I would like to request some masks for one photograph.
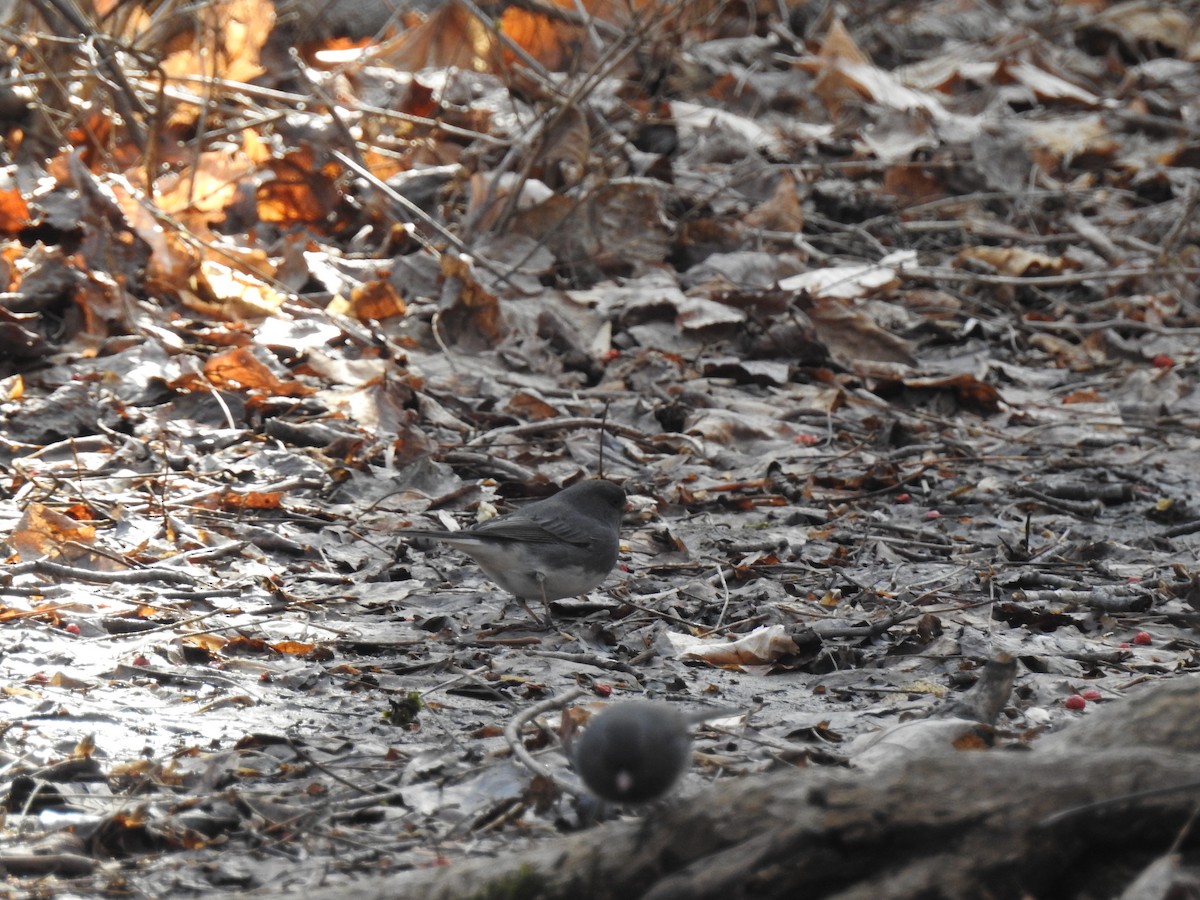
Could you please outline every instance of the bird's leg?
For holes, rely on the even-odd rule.
[[[540,626],[545,626],[546,623],[535,613],[525,600],[524,598],[518,597],[518,601],[527,614]]]
[[[517,597],[517,598],[522,607],[531,618],[540,626],[544,627],[546,624],[532,609],[523,597]],[[535,576],[539,584],[541,590],[543,602],[546,606],[548,616],[549,614],[549,605],[545,599],[544,577],[541,572],[536,572]]]
[[[545,578],[543,573],[539,572],[535,574],[541,590],[542,599],[546,612],[548,622],[553,622],[553,615],[550,603],[546,596],[545,589]]]

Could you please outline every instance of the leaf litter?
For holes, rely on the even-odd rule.
[[[837,764],[881,729],[929,713],[1002,655],[1019,664],[994,742],[1024,745],[1138,682],[1196,671],[1197,246],[1194,99],[1200,45],[1182,4],[1066,6],[1050,25],[1023,9],[892,4],[883,15],[818,13],[817,5],[585,4],[478,11],[458,1],[357,22],[283,21],[261,0],[189,8],[87,5],[81,32],[122,38],[91,55],[40,2],[23,11],[4,100],[19,107],[0,186],[5,292],[0,307],[0,460],[7,475],[2,524],[6,821],[1,857],[13,889],[159,896],[302,887],[492,853],[589,825],[557,738],[591,707],[579,699],[523,725],[519,742],[553,778],[520,764],[504,725],[572,688],[608,700],[647,695],[747,710],[741,724],[701,731],[684,791],[777,768]],[[618,568],[590,598],[558,602],[554,629],[540,630],[463,556],[420,548],[402,536],[407,524],[470,522],[600,470],[630,495]],[[1063,701],[1099,689],[1078,713]],[[37,91],[41,71],[71,73]]]

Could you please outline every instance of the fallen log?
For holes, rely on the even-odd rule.
[[[918,759],[902,753],[894,766],[874,762],[868,771],[816,769],[792,770],[718,783],[699,794],[652,811],[643,817],[613,822],[504,857],[465,861],[446,868],[364,879],[353,884],[355,900],[511,897],[675,900],[712,898],[835,897],[844,900],[1119,896],[1152,863],[1157,884],[1165,864],[1183,881],[1190,877],[1173,851],[1196,844],[1187,829],[1200,803],[1200,676],[1187,676],[1132,693],[1029,750],[934,751]],[[347,897],[346,883],[292,895],[322,900]]]

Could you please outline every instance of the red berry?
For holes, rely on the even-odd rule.
[[[1145,646],[1151,645],[1153,640],[1151,635],[1147,632],[1141,631],[1134,635],[1133,640],[1134,645]]]
[[[898,503],[908,503],[911,499],[911,495],[907,493],[901,493],[897,495],[896,499]]]
[[[1071,695],[1065,699],[1064,704],[1068,709],[1075,710],[1083,710],[1086,706],[1086,700],[1082,697],[1078,695]]]
[[[1099,690],[1093,688],[1082,691],[1080,695],[1083,698],[1088,701],[1098,701],[1102,699],[1103,695]]]
[[[1154,356],[1151,361],[1153,366],[1162,369],[1166,369],[1170,368],[1175,364],[1173,359],[1170,355],[1160,353]]]
[[[609,697],[612,693],[612,686],[606,683],[596,683],[593,687],[596,694],[602,697]]]
[[[68,633],[74,635],[79,635],[81,632],[80,626],[75,623],[71,623],[64,626],[64,630]]]
[[[139,667],[148,667],[150,664],[150,660],[143,655],[138,655],[133,659],[132,664]]]
[[[938,510],[931,510],[926,513],[925,518],[930,520],[940,518],[941,514]]]

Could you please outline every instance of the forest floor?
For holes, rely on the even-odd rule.
[[[612,3],[510,6],[484,25],[459,1],[399,22],[365,47],[310,43],[290,74],[266,73],[272,6],[260,0],[203,6],[195,44],[154,46],[148,20],[86,22],[116,42],[47,42],[45,20],[12,32],[14,83],[37,88],[20,129],[9,134],[0,204],[5,292],[0,299],[0,508],[5,818],[0,896],[175,897],[304,889],[501,853],[591,826],[587,805],[517,760],[504,727],[539,702],[547,711],[520,738],[558,780],[574,783],[557,737],[609,701],[645,696],[746,710],[738,722],[700,730],[682,795],[772,771],[842,765],[851,740],[934,710],[973,684],[987,660],[1014,657],[1018,675],[993,736],[998,747],[1025,747],[1137,685],[1200,670],[1200,391],[1200,33],[1195,3],[1002,4],[887,2],[749,5],[653,2],[634,15]],[[557,602],[552,627],[541,627],[462,555],[410,543],[404,528],[470,521],[602,472],[629,494],[619,566],[589,599]]]

